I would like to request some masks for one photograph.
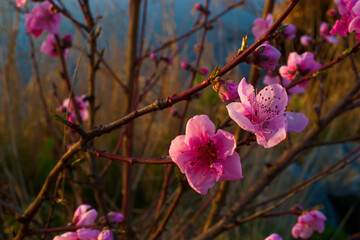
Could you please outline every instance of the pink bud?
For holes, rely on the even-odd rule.
[[[208,74],[209,70],[207,67],[202,67],[200,71],[201,74],[204,75]]]
[[[194,7],[196,10],[200,10],[204,8],[203,7],[201,3],[196,3],[194,6]]]
[[[313,38],[307,35],[304,35],[300,37],[300,41],[303,46],[309,46],[313,44],[314,40]]]
[[[337,13],[338,12],[334,9],[330,9],[328,12],[328,14],[332,17],[336,17]]]
[[[219,97],[222,101],[231,102],[232,102],[238,99],[239,97],[238,90],[237,92],[238,87],[237,83],[235,81],[231,80],[223,81],[221,80],[219,81],[213,85],[213,89],[218,92]]]
[[[272,234],[268,237],[264,240],[282,240],[282,237],[279,235],[275,233]]]
[[[114,212],[112,211],[108,213],[107,216],[108,217],[110,222],[114,224],[118,224],[124,221],[124,215],[118,212]]]
[[[263,68],[270,70],[274,70],[276,65],[280,58],[281,54],[276,48],[268,44],[263,44],[260,46],[253,52],[252,57],[248,57],[247,62],[251,64],[251,63],[258,67]]]
[[[283,33],[284,33],[284,35],[285,39],[289,40],[293,40],[296,36],[296,27],[292,24],[288,24]]]
[[[185,70],[189,70],[191,66],[188,62],[184,61],[183,60],[180,64],[181,68]]]
[[[113,234],[110,230],[106,229],[107,230],[104,230],[98,235],[97,240],[113,240],[114,238]]]
[[[171,115],[175,117],[180,117],[178,110],[176,108],[173,108],[169,109],[170,116]]]
[[[150,58],[154,60],[159,60],[159,57],[157,53],[151,52],[150,54]]]

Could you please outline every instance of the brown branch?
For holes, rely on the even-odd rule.
[[[82,228],[95,229],[101,230],[105,227],[101,226],[93,225],[81,225],[79,226],[69,226],[53,228],[39,229],[35,230],[31,229],[30,228],[27,235],[33,235],[50,233],[63,232],[71,231],[75,231]]]

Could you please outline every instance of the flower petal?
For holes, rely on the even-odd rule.
[[[208,139],[209,137],[210,136],[215,134],[215,126],[213,122],[211,121],[207,115],[196,115],[187,122],[186,129],[186,133],[184,142],[189,145],[189,139],[193,137],[199,138],[201,141]]]
[[[87,225],[95,224],[94,223],[96,218],[98,214],[96,210],[95,209],[91,209],[93,210],[88,211],[82,215],[81,216],[77,223],[76,222],[76,226]]]
[[[232,119],[243,129],[250,132],[255,132],[256,130],[254,126],[246,116],[246,115],[250,114],[249,113],[244,107],[242,103],[235,102],[227,105],[226,107],[229,113],[230,118]]]
[[[195,191],[201,194],[205,194],[209,191],[207,190],[213,187],[215,183],[215,179],[214,172],[212,169],[203,167],[201,166],[196,168],[197,164],[193,167],[188,166],[190,165],[186,165],[185,174],[189,184]]]
[[[240,83],[238,87],[238,91],[241,102],[246,106],[252,107],[251,106],[252,104],[255,99],[255,92],[254,88],[251,84],[247,84],[246,80],[247,79],[243,78]]]
[[[285,115],[287,122],[287,132],[300,132],[306,127],[308,123],[308,119],[304,114],[300,113],[286,112]]]
[[[219,181],[223,181],[238,180],[243,178],[242,174],[242,170],[240,158],[239,154],[236,152],[234,152],[232,156],[227,157],[227,158],[222,160],[221,163],[223,167],[224,171],[224,174],[220,177]]]
[[[173,140],[172,140],[169,151],[169,154],[173,161],[177,164],[180,169],[181,173],[185,173],[185,163],[192,159],[194,157],[193,156],[189,150],[189,146],[184,142],[185,140],[185,135],[179,135]]]
[[[82,228],[76,231],[80,240],[97,240],[97,238],[100,233],[100,231],[96,229],[92,229]]]
[[[257,138],[257,143],[262,146],[266,148],[270,148],[276,145],[286,138],[286,124],[285,119],[284,117],[280,117],[271,121],[264,126],[262,127],[267,127],[261,131],[255,132],[255,134]]]
[[[78,238],[78,236],[76,232],[67,232],[61,235],[55,236],[53,240],[77,240]]]
[[[236,141],[234,135],[226,131],[219,129],[216,134],[210,137],[216,147],[217,152],[217,156],[220,158],[224,158],[233,155],[234,151],[236,147]]]

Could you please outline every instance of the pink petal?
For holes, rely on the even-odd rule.
[[[338,34],[343,37],[346,37],[347,33],[347,29],[348,29],[346,21],[342,20],[337,20],[335,23],[335,24],[332,29],[331,29],[329,33],[332,35]]]
[[[233,155],[226,158],[221,161],[222,167],[223,165],[224,174],[220,177],[219,181],[223,181],[238,180],[243,178],[242,173],[242,169],[241,165],[240,158],[239,154],[236,152],[234,152]]]
[[[77,240],[78,238],[78,236],[76,232],[67,232],[61,235],[55,236],[53,240]]]
[[[85,214],[87,210],[91,208],[91,206],[87,204],[81,204],[76,210],[74,213],[73,220],[74,222],[76,218],[77,219],[79,220],[84,214]],[[65,100],[64,101],[65,103]]]
[[[201,194],[205,194],[209,191],[207,190],[213,187],[215,183],[215,178],[214,173],[210,168],[196,167],[191,167],[188,165],[186,165],[185,174],[189,184],[195,191]]]
[[[277,116],[278,115],[282,115],[288,103],[288,97],[286,91],[286,89],[279,84],[271,84],[273,85],[269,85],[264,88],[257,94],[256,99],[257,102],[260,106],[261,107],[259,115],[260,118],[265,120],[269,115],[269,113],[265,111],[271,111],[278,112]]]
[[[224,174],[224,169],[222,164],[220,163],[213,163],[212,166],[213,170],[214,168],[215,180],[216,182],[220,181],[221,176]]]
[[[266,129],[255,132],[255,134],[257,138],[257,143],[262,146],[266,148],[270,148],[276,145],[286,138],[286,133],[285,122],[284,118],[280,118],[275,119],[267,124]]]
[[[328,219],[326,217],[322,212],[315,210],[311,210],[310,213],[315,219],[320,219],[324,221]]]
[[[287,66],[281,66],[279,70],[279,74],[284,78],[291,79],[289,80],[293,79],[295,73],[293,70],[294,69],[292,69]],[[290,73],[292,70],[294,73]]]
[[[96,210],[95,209],[91,209],[93,210],[88,211],[82,215],[76,224],[76,226],[86,225],[90,225],[94,224],[96,218],[98,214]]]
[[[325,225],[323,220],[315,220],[312,225],[314,229],[315,229],[320,233],[322,233],[324,231]]]
[[[236,140],[234,136],[230,133],[223,130],[219,129],[216,134],[210,137],[216,147],[217,152],[217,156],[220,158],[224,158],[233,155],[234,151],[236,147]]]
[[[292,230],[292,235],[295,239],[299,238],[300,235],[304,228],[304,224],[300,223],[296,223],[293,227]]]
[[[354,18],[350,23],[348,27],[349,32],[353,32],[360,33],[360,16],[358,16]]]
[[[300,237],[304,239],[305,239],[309,238],[312,234],[313,233],[313,229],[305,225],[302,232],[300,233]]]
[[[272,234],[268,237],[264,240],[283,240],[281,236],[275,233]]]
[[[353,13],[358,16],[360,15],[360,1],[357,1],[353,8],[352,9]]]
[[[280,84],[280,78],[279,76],[275,76],[273,77],[268,74],[264,77],[263,82],[266,85],[276,84]]]
[[[286,112],[285,114],[287,122],[287,132],[300,132],[306,127],[308,123],[308,119],[304,114],[300,113]]]
[[[188,161],[192,159],[193,159],[193,155],[189,152],[189,146],[184,142],[185,140],[185,135],[179,135],[173,140],[172,140],[169,151],[169,154],[173,161],[177,164],[180,169],[181,173],[185,173],[185,166]]]
[[[112,240],[114,239],[113,234],[110,230],[106,229],[108,230],[103,230],[98,236],[97,240]]]
[[[116,212],[112,211],[107,214],[107,215],[110,221],[111,222],[115,224],[118,224],[124,221],[124,215],[118,212]]]
[[[292,68],[293,69],[294,69],[296,65],[301,63],[301,56],[295,52],[291,52],[293,53],[290,53],[288,57],[287,66]]]
[[[255,92],[254,88],[251,84],[247,84],[246,80],[247,79],[243,78],[240,83],[238,87],[238,91],[241,102],[245,105],[251,107],[253,102],[255,99]]]
[[[197,115],[192,118],[187,122],[186,129],[186,134],[184,142],[189,145],[189,139],[193,137],[200,138],[198,139],[203,140],[208,139],[208,137],[215,134],[215,126],[213,122],[211,121],[207,115]]]
[[[246,116],[247,115],[249,114],[244,107],[242,103],[235,102],[227,105],[226,107],[228,111],[230,118],[233,120],[243,129],[250,132],[255,132],[256,130],[256,128],[254,126]]]
[[[100,233],[100,231],[96,229],[92,229],[82,228],[76,231],[78,235],[79,240],[97,240],[97,238]]]
[[[298,222],[309,223],[314,221],[314,217],[310,214],[304,214],[298,217]]]

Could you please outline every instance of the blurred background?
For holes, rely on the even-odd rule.
[[[44,117],[38,88],[33,70],[29,43],[24,25],[24,13],[16,11],[12,1],[2,0],[0,6],[0,199],[24,211],[39,191],[47,175],[59,158],[55,145],[57,140],[63,141],[64,126],[52,119],[58,139],[51,134]],[[275,211],[285,211],[299,203],[307,209],[321,204],[327,219],[325,233],[313,235],[312,239],[343,239],[360,230],[360,164],[358,160],[339,172],[330,176],[298,194]],[[302,0],[285,21],[297,26],[297,37],[291,41],[276,42],[276,46],[282,52],[281,65],[286,65],[288,53],[295,51],[299,53],[310,51],[315,53],[317,62],[327,63],[355,42],[353,35],[347,40],[341,39],[340,43],[332,45],[321,40],[319,28],[321,22],[326,21],[333,24],[334,20],[327,13],[328,9],[337,8],[331,0]],[[241,45],[241,39],[247,34],[250,44],[255,40],[250,30],[254,19],[262,15],[264,0],[249,0],[242,6],[230,11],[213,24],[214,28],[207,33],[204,54],[200,64],[212,70],[216,65],[223,66],[236,54]],[[121,81],[125,82],[127,54],[128,0],[91,0],[93,15],[102,17],[98,24],[102,29],[98,42],[99,49],[105,49],[104,58]],[[144,50],[149,52],[168,40],[187,32],[195,22],[197,14],[193,7],[197,1],[191,0],[149,0],[148,4],[144,45]],[[355,81],[349,66],[350,61],[346,60],[331,68],[324,76],[322,81],[311,82],[306,93],[292,97],[288,110],[302,112],[310,119],[309,125],[314,124],[317,117],[313,107],[319,102],[319,89],[323,90],[326,102],[323,108],[324,112],[336,103]],[[135,120],[135,140],[133,156],[147,158],[167,156],[170,143],[176,135],[179,120],[166,110],[150,114]],[[359,143],[344,143],[309,150],[265,190],[257,201],[266,199],[314,175],[353,149]],[[200,40],[201,30],[188,39],[174,59],[174,63],[158,76],[159,80],[145,96],[139,107],[148,105],[158,98],[165,98],[186,89],[190,80],[190,73],[180,68],[180,61],[194,62],[196,57],[194,47]],[[284,142],[273,149],[265,149],[255,144],[243,147],[239,150],[243,166],[244,180],[230,183],[230,190],[223,211],[228,210],[232,205],[252,184],[270,164],[276,161],[288,144]],[[141,225],[147,225],[151,219],[141,219],[157,198],[161,189],[165,166],[136,166],[134,209],[134,223],[141,233]],[[126,100],[123,91],[107,69],[101,66],[96,78],[97,107],[96,125],[105,124],[125,116]],[[84,164],[77,169],[71,169],[71,174],[77,176],[77,182],[64,181],[61,190],[67,204],[56,206],[53,226],[64,226],[72,217],[73,209],[83,201],[97,208]],[[39,51],[42,41],[47,37],[44,33],[40,38],[34,39],[37,59],[39,63],[40,76],[49,108],[55,112],[67,95],[67,91],[59,73],[59,63],[57,58],[52,58]],[[216,239],[262,239],[275,231],[287,239],[291,239],[291,228],[296,222],[297,216],[283,216],[269,219],[258,219],[223,234]],[[201,97],[192,100],[185,120],[199,114],[207,114],[217,124],[227,117],[226,105],[210,87],[202,91]],[[185,223],[210,196],[201,196],[189,188],[185,192],[163,237],[172,236],[176,233],[178,224]],[[358,109],[349,112],[335,120],[321,135],[319,141],[328,141],[359,135],[360,119]],[[102,181],[107,203],[112,210],[121,211],[121,164],[114,162]],[[67,59],[68,72],[72,76],[85,42],[84,36],[63,16],[60,28],[62,35],[71,33],[74,40]],[[0,207],[0,239],[8,239],[19,226],[5,207]],[[75,94],[79,96],[87,92],[88,59],[84,57],[80,63],[74,87]],[[111,152],[116,146],[121,129],[94,140],[96,148]],[[141,88],[153,72],[155,64],[149,57],[142,62],[139,79]],[[249,78],[250,66],[241,64],[224,77],[238,82],[244,77]],[[232,0],[212,0],[210,6],[211,18],[236,1]],[[75,19],[83,21],[81,13],[75,1],[63,1]],[[306,33],[320,42],[315,46],[305,47],[300,44],[299,37]],[[171,56],[181,45],[181,40],[158,53],[165,57]],[[46,202],[36,218],[40,223],[45,222],[50,203]],[[193,236],[206,219],[207,214],[203,214],[188,234]],[[275,19],[285,7],[288,1],[277,1],[274,10]],[[82,199],[75,198],[71,184],[80,186]],[[302,134],[291,134],[291,141],[301,141]],[[106,165],[107,159],[98,159],[100,169]],[[262,88],[262,79],[267,71],[263,70],[257,85]],[[184,102],[172,107],[179,111],[183,110]],[[225,130],[235,132],[238,128],[233,124]],[[63,153],[71,139],[63,143]],[[194,82],[199,82],[204,78],[198,75]],[[169,194],[176,190],[175,183]],[[358,52],[353,59],[359,59]],[[30,9],[35,5],[28,3]],[[247,156],[250,149],[252,154]]]

